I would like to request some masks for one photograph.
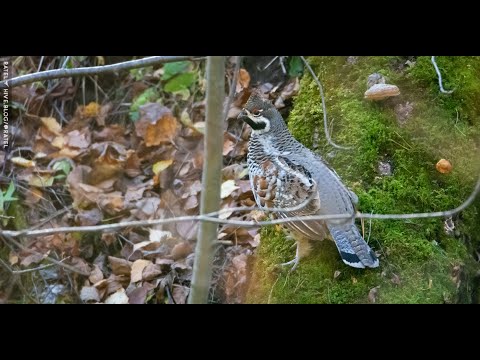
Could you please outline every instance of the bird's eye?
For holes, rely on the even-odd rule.
[[[260,109],[254,109],[253,111],[252,109],[252,114],[255,116],[259,116],[261,114],[262,110]]]

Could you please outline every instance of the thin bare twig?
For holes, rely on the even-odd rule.
[[[62,267],[66,269],[84,276],[89,276],[89,273],[84,272],[70,265],[61,262],[65,260],[59,261],[34,250],[28,248],[23,245],[17,241],[11,236],[7,234],[4,233],[0,235],[2,235],[9,241],[24,251],[29,253],[32,254],[42,256],[44,260],[46,260],[54,264]]]
[[[230,108],[231,103],[235,95],[237,82],[237,79],[240,67],[240,63],[242,58],[242,56],[237,56],[235,57],[236,63],[232,80],[230,85],[229,94],[224,110],[223,115],[223,120],[225,121],[227,120],[227,116]]]
[[[447,91],[443,88],[442,79],[442,77],[439,69],[437,65],[435,60],[435,56],[432,56],[431,59],[432,64],[433,64],[435,69],[438,76],[438,80],[441,93],[450,94],[454,91],[453,90]]]
[[[161,224],[166,224],[177,221],[181,221],[202,220],[195,216],[186,216],[167,219],[143,220],[136,221],[124,222],[121,224],[111,224],[90,226],[68,227],[50,229],[32,230],[40,226],[37,224],[28,229],[18,231],[0,230],[0,235],[4,234],[15,237],[20,236],[33,237],[31,236],[47,235],[60,232],[69,232],[69,229],[80,229],[84,232],[107,231],[111,231],[124,228],[123,224],[129,224],[126,226],[149,226]],[[314,194],[311,194],[308,198],[297,206],[286,208],[261,208],[256,206],[246,207],[235,207],[222,209],[218,211],[207,213],[209,214],[200,215],[201,217],[214,218],[224,213],[258,210],[267,210],[271,212],[285,213],[298,211],[307,206]],[[348,219],[354,216],[354,214],[348,215]],[[61,231],[55,231],[59,229],[64,229]],[[252,222],[252,224],[257,224],[257,222]],[[240,222],[245,224],[245,221]],[[53,214],[56,216],[59,214]],[[223,223],[221,220],[219,223]]]
[[[335,144],[331,138],[329,132],[328,128],[327,113],[325,102],[324,94],[323,91],[323,87],[320,81],[313,70],[309,64],[303,56],[300,56],[302,60],[317,84],[319,88],[322,101],[323,112],[324,118],[324,127],[326,138],[329,144],[338,149],[348,150],[353,148],[351,147],[346,147]]]
[[[149,66],[157,64],[187,60],[194,61],[201,59],[191,56],[154,56],[141,59],[128,61],[115,64],[106,65],[102,66],[84,67],[69,69],[58,69],[39,72],[32,74],[24,75],[10,79],[0,81],[0,88],[10,87],[10,88],[39,81],[69,77],[93,75],[123,70],[127,70]]]
[[[41,270],[54,266],[56,264],[51,263],[46,265],[38,266],[38,267],[21,270],[14,270],[7,265],[1,258],[0,261],[8,271],[12,274],[21,274],[38,271]],[[60,262],[67,260],[66,257],[64,260],[63,258]]]
[[[476,197],[480,192],[480,176],[473,191],[467,199],[459,206],[453,210],[424,213],[394,214],[363,214],[358,212],[355,214],[342,214],[320,215],[282,218],[266,221],[248,221],[221,219],[215,217],[223,213],[228,212],[259,210],[267,210],[271,212],[287,212],[286,209],[281,209],[275,208],[269,209],[254,207],[243,207],[229,208],[203,215],[177,217],[166,219],[161,219],[137,221],[125,222],[118,224],[112,224],[91,226],[65,227],[35,230],[26,230],[18,231],[4,230],[0,231],[0,235],[15,237],[22,236],[29,237],[46,235],[64,232],[82,232],[111,231],[127,227],[151,226],[155,225],[189,221],[205,221],[222,224],[226,224],[247,227],[252,227],[277,224],[288,222],[302,221],[323,220],[346,219],[352,218],[393,219],[399,220],[419,218],[448,217],[460,212],[472,204]]]

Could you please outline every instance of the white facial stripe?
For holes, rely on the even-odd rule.
[[[269,131],[270,129],[270,122],[266,117],[259,115],[261,116],[254,116],[249,113],[248,112],[248,117],[253,121],[257,123],[265,123],[265,128],[260,130],[253,130],[253,133],[256,134],[262,134]]]

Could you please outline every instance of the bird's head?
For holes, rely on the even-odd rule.
[[[253,92],[242,111],[238,116],[239,119],[244,121],[251,126],[254,134],[266,134],[277,129],[285,129],[285,124],[281,115],[275,107],[269,100],[265,99],[257,92]]]

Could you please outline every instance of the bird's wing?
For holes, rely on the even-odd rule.
[[[272,160],[262,164],[262,173],[254,176],[252,184],[257,204],[262,207],[267,208],[298,208],[295,210],[276,213],[276,216],[283,218],[318,214],[321,204],[320,198],[317,185],[311,174],[305,167],[286,158],[280,156]],[[322,240],[326,235],[326,229],[325,222],[321,221],[296,221],[285,224],[289,229],[308,239],[317,240]]]

